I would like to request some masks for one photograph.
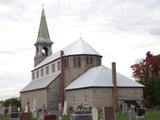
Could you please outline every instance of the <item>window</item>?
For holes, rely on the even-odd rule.
[[[72,97],[73,99],[71,100],[75,101],[75,92],[73,92],[73,96]]]
[[[59,60],[57,66],[58,70],[60,70],[60,62]]]
[[[46,66],[46,74],[49,74],[49,66]]]
[[[45,75],[44,74],[44,71],[42,67],[41,72],[41,76]]]
[[[81,58],[79,57],[73,57],[73,66],[76,67],[80,67],[81,65]]]
[[[35,74],[36,73],[32,72],[32,79],[35,79]]]
[[[90,64],[94,63],[93,62],[93,58],[91,56],[90,58]]]
[[[89,57],[86,57],[86,64],[89,64]]]
[[[87,93],[88,92],[84,91],[84,97],[86,103],[87,101]]]
[[[97,58],[97,66],[100,66],[101,64],[101,59],[99,58]]]
[[[68,58],[65,58],[64,61],[64,68],[68,68],[69,66],[69,62]]]
[[[53,62],[52,67],[52,73],[55,72],[55,64]]]
[[[78,57],[78,67],[82,66],[81,65],[81,59],[82,58]]]
[[[76,57],[73,57],[73,66],[76,67],[77,67],[77,64]]]
[[[36,74],[37,79],[39,76],[39,71],[37,69]]]

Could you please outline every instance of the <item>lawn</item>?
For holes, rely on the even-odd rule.
[[[0,115],[0,120],[9,120],[8,116],[4,115]]]
[[[151,112],[146,112],[144,120],[160,120],[160,112],[159,112],[149,111]],[[128,115],[126,114],[117,114],[117,120],[128,120]]]
[[[159,112],[150,111],[145,114],[145,119],[143,120],[160,120],[160,112]],[[127,113],[123,114],[118,113],[117,116],[117,120],[128,120],[128,116]],[[0,120],[9,120],[8,116],[0,115]],[[62,120],[69,120],[69,117],[66,117]]]

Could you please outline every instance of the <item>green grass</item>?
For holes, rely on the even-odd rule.
[[[0,115],[0,120],[9,120],[9,117],[6,115]],[[38,120],[34,118],[34,119],[31,120]]]
[[[145,116],[144,120],[160,120],[160,112],[158,112],[150,111],[146,113]],[[122,113],[118,113],[117,116],[117,120],[128,120],[128,114],[127,113],[123,114]],[[0,115],[0,120],[9,120],[8,116],[6,115]],[[65,120],[69,120],[69,116],[66,116],[62,119]],[[38,119],[34,119],[32,120],[36,120]]]
[[[150,112],[146,112],[144,119],[145,120],[160,120],[160,112],[148,111]],[[126,113],[124,114],[117,114],[117,120],[128,120],[128,114]]]
[[[9,120],[8,116],[6,115],[0,115],[0,120]]]

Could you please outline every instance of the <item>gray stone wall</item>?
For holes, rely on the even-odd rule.
[[[49,110],[58,110],[58,104],[60,101],[60,77],[57,78],[49,85],[47,89],[48,89],[47,96],[47,105]]]
[[[82,104],[84,106],[88,107],[93,105],[93,93],[92,89],[78,89],[80,90],[76,90],[66,91],[66,97],[67,105],[68,107],[72,107],[76,108],[77,106]]]
[[[69,56],[64,58],[68,58],[69,62],[69,67],[67,68],[65,68],[65,87],[68,85],[75,79],[81,75],[85,72],[90,68],[95,67],[100,65],[97,65],[97,59],[99,58],[101,62],[101,58],[100,56],[86,55],[81,55],[79,56]],[[74,57],[80,57],[81,61],[81,66],[79,67],[77,66],[76,68],[73,64],[73,61]],[[86,57],[88,57],[90,59],[91,56],[92,58],[92,64],[88,63],[87,65],[86,61]]]
[[[45,104],[45,107],[47,107],[47,90],[45,89],[39,89],[41,90],[29,91],[31,92],[20,93],[21,107],[23,111],[24,109],[27,104],[28,101],[29,103],[30,109],[32,109],[34,99],[36,102],[37,110],[40,109],[42,109]]]
[[[117,93],[119,98],[124,98],[122,97],[127,98],[132,98],[135,99],[133,98],[137,99],[138,97],[139,100],[143,100],[143,88],[118,88]]]
[[[71,106],[75,108],[77,107],[77,105],[83,104],[83,105],[88,107],[89,106],[95,107],[101,110],[104,106],[109,107],[107,106],[112,106],[113,102],[112,92],[112,88],[90,88],[86,89],[82,89],[66,91],[66,98],[68,105],[68,107],[72,107]],[[143,98],[143,88],[118,88],[117,91],[118,91],[117,95],[118,99],[119,97],[130,98],[136,98],[138,100],[142,100]]]

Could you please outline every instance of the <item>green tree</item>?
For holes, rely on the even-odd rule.
[[[150,51],[146,53],[146,57],[135,64],[134,63],[131,67],[133,71],[133,75],[136,80],[137,81],[145,85],[144,92],[144,99],[145,105],[149,107],[153,107],[159,105],[160,105],[160,54],[158,55],[153,55]]]
[[[15,106],[20,107],[20,102],[19,98],[8,98],[10,99],[6,99],[3,104],[5,106],[9,106],[9,104],[13,105],[17,105]]]

